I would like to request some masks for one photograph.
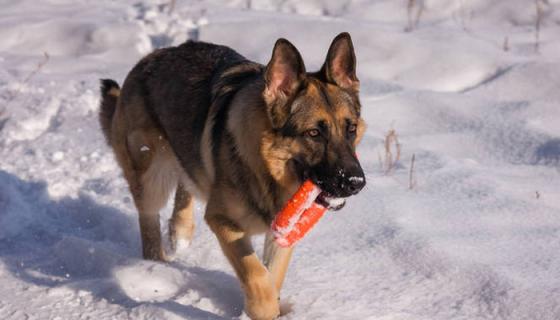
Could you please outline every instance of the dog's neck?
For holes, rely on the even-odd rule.
[[[274,215],[294,193],[301,183],[297,175],[288,160],[291,158],[289,142],[284,139],[276,139],[276,134],[268,120],[265,103],[262,94],[265,82],[261,79],[255,79],[255,81],[238,92],[232,102],[232,106],[228,119],[228,130],[236,141],[239,156],[254,173],[254,178],[258,184],[261,194],[256,196],[259,203]],[[247,115],[257,115],[260,120],[247,117]]]

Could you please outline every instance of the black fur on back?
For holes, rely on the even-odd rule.
[[[125,80],[120,98],[125,106],[140,97],[154,121],[159,126],[175,152],[179,162],[195,183],[197,183],[196,172],[202,170],[201,140],[208,117],[213,117],[213,120],[223,126],[226,120],[230,102],[237,92],[253,79],[261,75],[262,65],[251,62],[230,48],[203,42],[188,41],[178,46],[156,50],[137,64]],[[211,131],[213,150],[218,147],[219,141],[213,137],[222,135],[222,127]]]
[[[212,103],[216,110],[214,117],[214,123],[212,129],[212,148],[215,161],[217,160],[221,140],[222,142],[223,133],[226,128],[227,119],[230,105],[233,98],[238,91],[256,78],[262,76],[263,70],[263,66],[253,62],[245,61],[217,74],[213,82],[212,99]]]

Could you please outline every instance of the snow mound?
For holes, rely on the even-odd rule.
[[[136,301],[164,301],[172,298],[178,292],[182,285],[187,285],[182,275],[178,270],[162,265],[156,264],[147,268],[140,264],[131,266],[121,267],[114,271],[115,277],[123,291],[132,299]]]

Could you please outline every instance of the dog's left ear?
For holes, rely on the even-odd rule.
[[[330,46],[325,63],[320,71],[327,81],[343,88],[352,90],[359,91],[359,81],[356,75],[356,59],[350,33],[344,32],[336,36]]]

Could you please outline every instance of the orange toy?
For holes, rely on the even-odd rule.
[[[302,238],[316,224],[328,208],[314,201],[321,192],[320,188],[313,184],[310,180],[306,180],[287,203],[281,211],[277,215],[271,226],[274,237],[277,244],[282,247],[289,247]]]

